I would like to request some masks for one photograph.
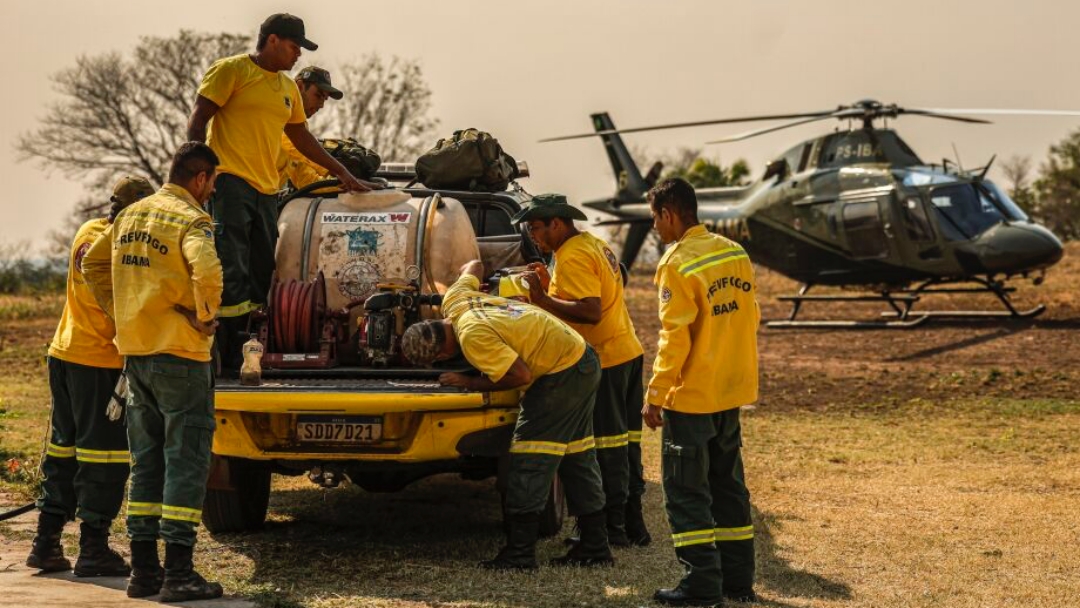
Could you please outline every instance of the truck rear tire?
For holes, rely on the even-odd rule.
[[[268,508],[271,482],[271,471],[264,463],[238,458],[228,458],[229,478],[232,487],[228,489],[207,489],[202,516],[202,522],[211,533],[243,532],[261,529],[264,525]]]

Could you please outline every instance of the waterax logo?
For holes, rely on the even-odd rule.
[[[397,224],[408,223],[411,218],[411,212],[364,213],[322,212],[322,224]]]

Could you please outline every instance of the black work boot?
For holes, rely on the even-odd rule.
[[[759,599],[751,586],[746,588],[736,589],[723,589],[723,598],[727,601],[742,603],[754,603],[759,601]]]
[[[479,567],[494,570],[534,570],[538,568],[535,556],[535,548],[539,533],[539,513],[534,513],[506,515],[507,543],[493,559],[480,562]]]
[[[74,574],[79,577],[114,576],[125,577],[130,574],[131,568],[119,554],[109,547],[108,543],[109,531],[108,523],[103,527],[94,527],[83,521],[80,525],[80,552],[74,567]]]
[[[160,592],[164,578],[164,572],[159,561],[157,541],[131,541],[131,562],[132,570],[126,592],[129,598],[141,598],[155,595]]]
[[[164,603],[220,598],[224,593],[221,585],[215,582],[208,582],[194,570],[192,559],[194,547],[167,542],[165,556],[165,573],[161,591],[160,601]]]
[[[67,519],[62,515],[40,512],[36,535],[33,541],[32,550],[26,561],[26,566],[40,570],[44,573],[70,570],[72,566],[69,560],[64,557],[62,546],[60,541],[63,528]]]
[[[648,546],[651,542],[652,538],[646,526],[643,516],[642,505],[640,496],[630,496],[626,504],[625,519],[625,529],[628,540],[631,545],[642,547]]]
[[[713,599],[696,597],[691,595],[681,586],[670,589],[659,589],[654,593],[653,600],[659,603],[671,606],[683,606],[706,607],[722,606],[723,602],[722,598]]]
[[[551,565],[562,566],[609,566],[615,563],[608,543],[605,512],[601,510],[578,518],[578,526],[580,530],[580,542],[572,546],[565,556],[551,560]]]

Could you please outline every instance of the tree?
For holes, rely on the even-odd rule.
[[[718,158],[714,160],[703,157],[700,149],[686,148],[680,148],[676,154],[666,159],[665,165],[666,169],[663,178],[681,177],[697,188],[744,186],[750,174],[749,165],[744,159],[738,159],[728,167],[724,167]]]
[[[1031,184],[1032,161],[1029,156],[1014,155],[1002,163],[1002,171],[1008,181],[1007,188],[1009,195],[1026,213],[1033,214],[1036,205],[1035,192]]]
[[[187,122],[202,76],[212,62],[222,57],[238,54],[252,45],[249,36],[225,33],[211,34],[183,30],[175,37],[143,37],[128,58],[116,52],[77,58],[74,67],[64,69],[53,76],[54,87],[62,100],[49,106],[39,128],[19,137],[15,146],[23,159],[35,159],[46,169],[57,169],[70,178],[81,180],[93,189],[103,190],[122,174],[131,173],[143,175],[160,186],[164,181],[172,154],[185,139]]]
[[[340,64],[333,72],[335,86],[346,93],[342,100],[328,103],[314,121],[313,129],[320,136],[351,137],[380,154],[387,161],[411,161],[435,144],[434,131],[439,121],[430,116],[432,92],[423,78],[421,66],[417,60],[395,57],[385,60],[376,54],[368,54],[359,61]]]
[[[1068,240],[1080,238],[1080,130],[1076,130],[1056,145],[1051,146],[1049,157],[1040,169],[1040,176],[1034,183],[1035,199],[1031,214],[1062,238]]]

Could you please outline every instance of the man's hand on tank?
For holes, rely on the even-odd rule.
[[[467,375],[455,372],[446,372],[441,374],[438,379],[439,383],[444,386],[451,386],[469,389],[471,378]]]
[[[541,280],[541,286],[545,292],[548,290],[550,285],[550,275],[546,266],[539,262],[532,262],[527,265],[528,270],[535,272]]]
[[[176,304],[173,309],[182,314],[191,326],[201,333],[207,336],[213,336],[219,324],[217,318],[207,322],[200,321],[195,311]]]
[[[650,428],[654,430],[663,426],[662,411],[661,407],[646,403],[642,409],[643,422]]]
[[[366,192],[375,189],[373,184],[359,180],[349,172],[346,170],[336,176],[346,190],[352,192]]]

